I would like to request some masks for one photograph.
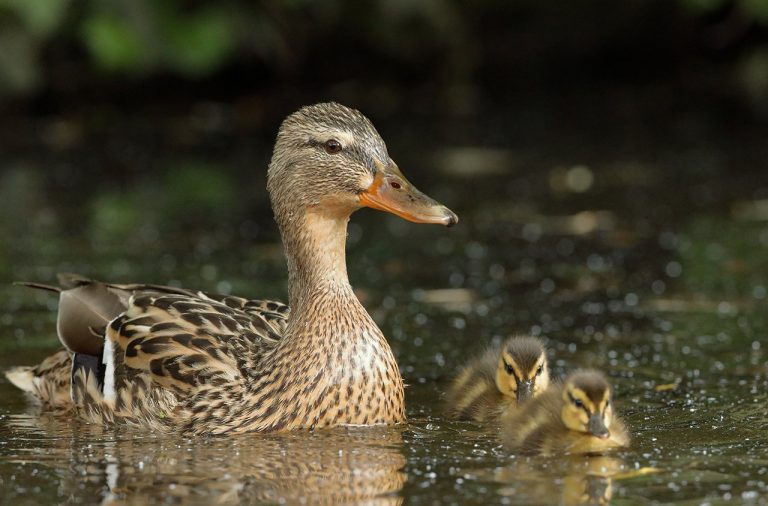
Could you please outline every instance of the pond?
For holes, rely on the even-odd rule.
[[[277,503],[462,504],[768,504],[768,190],[766,130],[758,125],[716,126],[697,116],[635,123],[575,110],[577,119],[560,120],[556,112],[536,103],[513,113],[501,111],[479,118],[439,120],[414,116],[376,121],[394,159],[417,186],[458,213],[462,222],[453,229],[412,224],[368,209],[354,215],[349,230],[348,263],[352,285],[390,341],[405,379],[409,423],[400,427],[352,428],[302,433],[193,439],[92,426],[68,417],[42,413],[3,378],[0,383],[0,492],[4,504],[183,502],[187,504]],[[0,159],[0,299],[1,367],[34,363],[56,349],[54,296],[10,284],[15,280],[53,282],[56,272],[75,272],[109,281],[171,283],[218,292],[285,300],[285,267],[263,182],[277,120],[243,122],[235,106],[207,102],[188,112],[145,117],[140,112],[110,121],[110,113],[23,121]],[[584,365],[604,370],[617,390],[617,407],[634,436],[631,448],[604,456],[560,458],[522,457],[505,453],[493,425],[445,420],[441,395],[458,366],[491,343],[521,332],[545,338],[555,376]]]

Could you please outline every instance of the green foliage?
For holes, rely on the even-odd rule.
[[[84,42],[93,57],[101,68],[113,71],[124,71],[139,70],[144,59],[145,49],[137,31],[125,20],[110,14],[98,14],[84,20],[82,30],[82,34]]]
[[[110,71],[128,74],[138,74],[157,69],[170,69],[184,75],[193,77],[207,75],[224,62],[235,47],[232,19],[225,10],[218,8],[208,8],[195,12],[179,12],[179,6],[174,3],[163,2],[159,3],[144,3],[139,11],[119,2],[114,8],[97,13],[83,20],[81,34],[84,43],[100,68]]]
[[[41,73],[37,61],[37,56],[45,39],[53,35],[60,26],[69,3],[69,0],[0,0],[0,61],[0,95],[4,92],[21,92],[36,88],[41,79]],[[8,13],[12,14],[7,19],[3,15]]]
[[[0,0],[0,82],[0,95],[5,91],[22,92],[34,89],[41,79],[39,56],[48,41],[56,36],[68,37],[74,33],[90,55],[96,68],[109,72],[127,75],[144,75],[156,71],[169,70],[190,77],[205,76],[216,70],[244,41],[238,40],[236,26],[241,21],[225,6],[208,6],[193,10],[177,0],[152,1],[148,0],[116,0],[109,2],[91,0],[75,8],[70,0]]]
[[[5,11],[13,12],[21,21],[24,28],[30,32],[33,36],[38,37],[44,36],[52,33],[55,29],[59,27],[64,17],[67,8],[71,2],[70,0],[0,0],[0,12]]]
[[[164,30],[168,65],[183,74],[193,76],[201,76],[209,73],[222,63],[234,49],[235,43],[232,33],[232,23],[227,13],[216,9],[209,9],[195,14],[183,16],[172,16],[164,26]]]
[[[741,7],[747,17],[756,21],[762,24],[768,24],[768,0],[741,0]]]
[[[540,19],[551,19],[550,12],[563,16],[581,16],[573,21],[589,28],[592,19],[606,9],[598,2],[581,3],[486,0],[467,6],[460,2],[417,0],[411,1],[371,0],[363,2],[332,0],[321,3],[304,0],[286,0],[271,2],[249,2],[242,0],[226,0],[219,2],[187,2],[179,0],[0,0],[0,93],[22,93],[33,89],[47,79],[40,57],[53,43],[84,47],[93,68],[119,75],[144,76],[159,72],[169,72],[192,78],[209,76],[238,53],[249,53],[277,67],[288,68],[301,58],[303,47],[335,31],[354,34],[392,57],[407,63],[425,51],[445,54],[445,72],[458,80],[472,72],[473,41],[481,38],[472,22],[478,11],[501,12],[502,6],[511,20],[517,19],[513,14],[520,10]],[[725,9],[731,4],[744,20],[768,26],[768,0],[677,0],[682,15],[697,16]],[[644,11],[652,13],[663,0],[641,0],[625,3],[627,16],[642,16]],[[548,29],[545,23],[537,29],[546,36],[547,30],[561,30],[557,22]],[[591,39],[610,38],[612,30],[592,34]]]

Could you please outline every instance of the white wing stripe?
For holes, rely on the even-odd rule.
[[[103,390],[104,400],[113,405],[116,401],[115,378],[114,355],[114,345],[110,337],[106,336],[102,360],[102,363],[106,365]]]

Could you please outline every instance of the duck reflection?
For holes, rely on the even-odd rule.
[[[126,430],[104,428],[83,423],[74,418],[33,415],[11,415],[6,419],[5,438],[12,443],[3,450],[7,461],[53,467],[59,478],[59,499],[91,502],[100,497],[102,504],[148,504],[164,501],[180,501],[186,504],[288,503],[335,504],[351,502],[378,505],[398,505],[403,501],[398,494],[406,480],[401,428],[393,427],[340,428],[315,432],[246,436],[222,439],[190,439],[149,436]]]
[[[612,456],[590,455],[587,456],[572,456],[564,459],[555,460],[547,458],[523,458],[514,462],[509,466],[492,471],[490,478],[494,481],[505,484],[500,493],[508,498],[512,504],[559,504],[567,506],[578,505],[608,505],[613,495],[613,480],[627,470],[623,460]]]

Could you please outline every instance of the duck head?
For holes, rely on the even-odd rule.
[[[566,427],[570,430],[587,433],[601,439],[606,439],[611,436],[610,429],[613,421],[612,390],[605,377],[602,373],[592,370],[580,370],[570,374],[566,379],[562,394],[563,406],[561,414],[562,420]]]
[[[503,344],[496,374],[496,385],[500,392],[508,396],[515,397],[518,405],[529,398],[534,397],[545,390],[549,384],[549,376],[547,364],[546,351],[542,342],[538,338],[527,336],[517,336],[509,339]]]
[[[389,155],[385,144],[371,122],[358,111],[336,103],[322,103],[302,108],[285,119],[280,128],[268,174],[268,188],[276,216],[280,222],[311,210],[342,218],[363,207],[368,207],[392,213],[413,222],[439,224],[451,227],[459,221],[456,214],[418,190],[405,178]]]

